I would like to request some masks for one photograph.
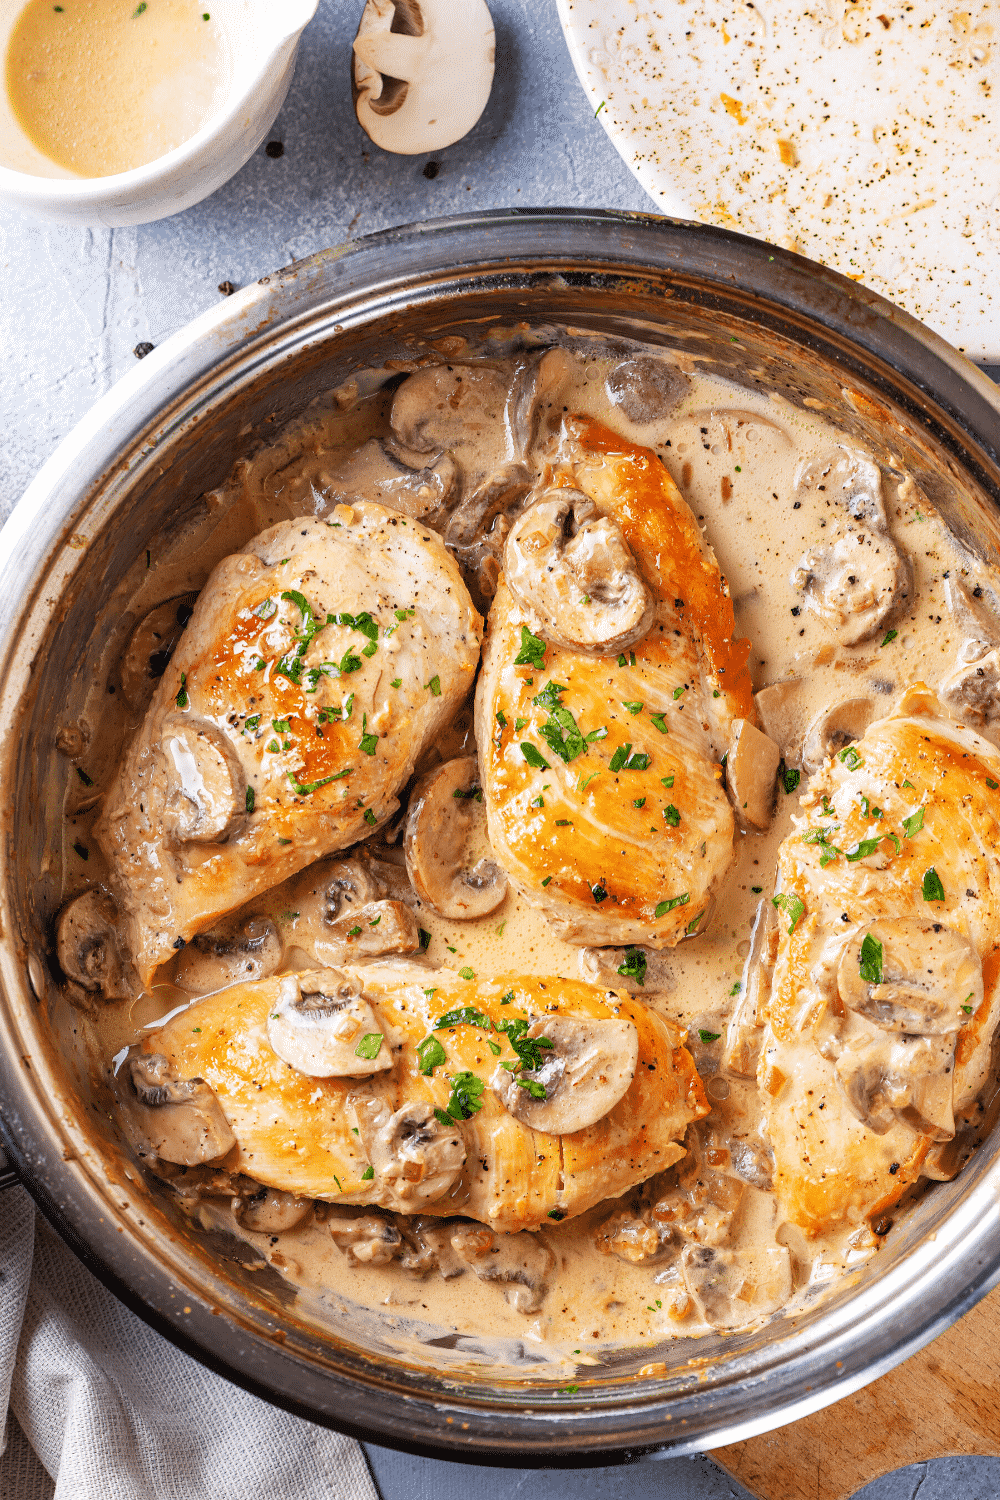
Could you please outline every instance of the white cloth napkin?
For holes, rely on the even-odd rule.
[[[22,1188],[11,1188],[0,1197],[0,1392],[20,1427],[0,1461],[1,1500],[50,1500],[52,1485],[27,1452],[22,1433],[55,1484],[53,1500],[379,1500],[358,1443],[268,1405],[211,1372],[175,1348],[116,1300],[80,1263],[43,1220]]]

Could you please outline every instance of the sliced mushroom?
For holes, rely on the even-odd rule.
[[[981,603],[984,590],[981,585],[976,585],[970,592],[950,570],[946,575],[944,585],[946,602],[953,617],[966,636],[958,651],[958,662],[965,664],[979,661],[1000,645],[1000,631],[998,627],[996,610],[1000,605],[1000,600],[993,599],[994,610]]]
[[[122,1074],[122,1120],[139,1156],[152,1156],[181,1165],[193,1166],[216,1160],[226,1155],[235,1144],[235,1138],[216,1096],[208,1084],[201,1078],[179,1079],[172,1073],[168,1060],[163,1054],[133,1056]]]
[[[761,728],[778,746],[787,764],[797,766],[801,763],[803,745],[809,722],[809,706],[805,691],[805,681],[801,678],[789,678],[766,686],[754,696]]]
[[[981,960],[967,937],[934,920],[897,917],[880,919],[859,931],[844,950],[836,977],[840,996],[846,1008],[864,1016],[881,1030],[930,1036],[957,1032],[982,1003],[984,990]]]
[[[463,1274],[467,1268],[466,1263],[457,1254],[451,1243],[452,1236],[460,1227],[464,1228],[468,1222],[460,1219],[443,1219],[424,1216],[406,1217],[401,1226],[406,1245],[401,1256],[401,1263],[405,1270],[421,1275],[436,1269],[443,1279],[452,1279]]]
[[[954,714],[986,737],[996,742],[1000,720],[1000,650],[993,650],[975,662],[961,666],[943,680],[938,690],[939,698]]]
[[[259,1185],[257,1191],[235,1197],[232,1203],[232,1211],[237,1223],[250,1232],[266,1234],[277,1234],[293,1228],[303,1222],[311,1213],[313,1205],[311,1200],[276,1188]]]
[[[560,488],[547,490],[514,524],[504,550],[504,576],[516,600],[532,613],[542,634],[555,644],[593,655],[613,655],[640,640],[652,625],[656,604],[615,519],[600,515],[592,501],[575,489]]]
[[[609,400],[622,411],[628,420],[638,425],[647,425],[665,416],[675,407],[690,388],[689,378],[666,359],[645,355],[640,355],[623,361],[612,369],[606,380],[606,389]]]
[[[242,766],[223,732],[211,721],[193,715],[169,715],[164,724],[160,742],[165,768],[165,803],[163,822],[165,839],[169,844],[225,842],[246,819],[246,783]]]
[[[899,1119],[918,1132],[939,1141],[950,1139],[954,1133],[953,1099],[956,1032],[929,1036],[903,1034],[854,1038],[837,1056],[835,1068],[848,1103],[859,1121],[875,1133],[883,1136]]]
[[[874,699],[866,696],[844,700],[822,710],[809,727],[802,749],[802,767],[809,775],[817,772],[829,758],[850,744],[862,738],[879,711]]]
[[[370,1003],[363,997],[361,981],[334,968],[283,977],[274,1012],[267,1019],[268,1040],[275,1053],[297,1071],[311,1077],[363,1077],[392,1068],[394,1062],[380,1024]]]
[[[747,719],[734,719],[726,767],[727,784],[740,822],[745,827],[764,829],[770,826],[773,815],[776,790],[776,780],[781,754],[777,744]]]
[[[407,870],[416,893],[443,917],[471,920],[489,914],[501,904],[507,894],[507,878],[491,855],[479,852],[489,847],[486,835],[486,817],[478,782],[478,769],[475,757],[463,757],[447,762],[421,779],[411,794],[404,843]]]
[[[414,913],[399,899],[385,900],[385,882],[367,855],[343,859],[327,859],[310,868],[296,885],[293,901],[298,910],[291,940],[319,965],[337,967],[344,963],[385,954],[415,952],[419,947],[419,931]],[[399,878],[398,884],[406,886],[405,878]]]
[[[388,1264],[402,1253],[404,1244],[400,1230],[386,1219],[369,1214],[358,1217],[330,1219],[329,1231],[337,1247],[345,1253],[349,1263],[357,1265],[380,1266]]]
[[[542,436],[542,413],[544,408],[555,405],[558,393],[573,371],[570,357],[563,348],[553,347],[540,352],[535,351],[520,358],[516,363],[507,404],[505,419],[516,457],[527,462]]]
[[[453,457],[445,453],[438,453],[425,463],[426,455],[400,452],[393,443],[372,439],[358,448],[352,450],[339,464],[323,472],[320,478],[323,488],[317,514],[327,513],[335,504],[356,499],[375,501],[416,519],[444,514],[457,498],[459,479],[458,467]]]
[[[76,897],[63,907],[57,919],[57,957],[64,974],[88,992],[99,993],[107,1000],[127,998],[130,992],[125,980],[117,929],[118,911],[114,900],[104,891],[94,888]]]
[[[363,131],[384,150],[409,155],[432,153],[455,143],[473,128],[487,104],[493,81],[495,38],[490,12],[483,0],[367,0],[354,44],[353,87],[356,114]]]
[[[793,586],[804,591],[806,605],[822,617],[844,644],[855,645],[872,637],[905,605],[913,582],[910,565],[888,534],[879,468],[863,454],[841,447],[800,467],[796,479],[797,493],[821,487],[842,513],[831,518],[825,543],[806,552],[792,576]]]
[[[546,1039],[552,1045],[540,1053],[544,1059],[538,1068],[512,1074],[498,1064],[490,1084],[511,1114],[534,1130],[567,1135],[586,1128],[604,1117],[621,1100],[629,1088],[638,1063],[638,1032],[632,1021],[613,1019],[597,1020],[553,1017],[533,1022],[526,1033],[530,1040]]]
[[[191,615],[198,596],[194,593],[187,593],[168,600],[157,606],[140,622],[133,632],[121,663],[120,675],[122,691],[131,707],[144,710],[151,700],[157,682],[163,673]]]
[[[617,1213],[600,1225],[594,1234],[594,1244],[603,1254],[612,1254],[630,1264],[651,1264],[663,1259],[672,1249],[673,1243],[670,1232],[651,1222],[647,1215],[636,1215],[626,1210]]]
[[[784,1246],[763,1246],[750,1249],[731,1250],[692,1245],[684,1250],[681,1261],[686,1287],[703,1318],[713,1327],[733,1330],[742,1328],[776,1311],[789,1299],[792,1288],[790,1252]]]
[[[275,923],[263,916],[252,915],[231,918],[212,929],[191,939],[180,953],[175,963],[174,982],[190,994],[208,994],[239,982],[247,982],[269,977],[279,970],[283,962],[284,946]]]
[[[458,505],[452,514],[443,533],[446,544],[453,552],[465,572],[474,600],[483,613],[488,613],[489,602],[494,597],[500,573],[503,548],[513,520],[522,510],[532,488],[533,476],[521,462],[503,464]]]
[[[636,945],[612,948],[584,947],[578,950],[578,962],[581,976],[589,982],[642,995],[671,992],[676,986],[676,977],[670,955]]]
[[[409,376],[398,388],[392,404],[390,423],[395,439],[415,454],[450,452],[468,456],[472,463],[462,466],[475,468],[475,451],[479,445],[490,443],[498,425],[502,426],[509,387],[498,369],[490,365],[430,365]]]
[[[738,998],[726,1031],[721,1058],[722,1069],[731,1076],[747,1079],[756,1078],[763,1037],[762,1015],[766,1014],[766,1002],[770,991],[779,938],[779,929],[776,911],[770,898],[766,896],[758,905],[751,940],[751,948],[744,967]]]
[[[503,1284],[506,1301],[522,1314],[535,1313],[541,1306],[547,1290],[547,1278],[555,1264],[555,1255],[535,1234],[525,1231],[512,1234],[499,1233],[479,1224],[463,1224],[450,1235],[450,1246],[459,1258],[472,1269],[479,1279]]]
[[[412,1102],[391,1114],[384,1102],[357,1097],[353,1102],[363,1143],[374,1171],[376,1189],[389,1206],[411,1213],[418,1205],[436,1201],[449,1191],[463,1170],[466,1154],[462,1133],[456,1125],[442,1126],[429,1102]]]

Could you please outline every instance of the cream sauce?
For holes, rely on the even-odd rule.
[[[802,553],[821,540],[835,507],[822,488],[795,486],[799,464],[844,440],[823,417],[689,370],[689,387],[676,408],[647,426],[634,426],[608,397],[605,381],[616,360],[574,355],[550,409],[586,412],[658,452],[706,531],[733,594],[738,633],[751,638],[754,687],[798,678],[796,714],[804,726],[829,702],[866,693],[887,711],[905,685],[919,679],[932,686],[951,670],[963,633],[944,602],[943,578],[974,566],[907,477],[885,478],[884,497],[890,532],[914,570],[908,609],[888,639],[841,647],[790,580]],[[330,1238],[327,1224],[314,1221],[275,1236],[245,1234],[261,1255],[312,1298],[335,1293],[351,1304],[399,1311],[401,1331],[426,1326],[496,1343],[516,1337],[546,1360],[576,1368],[610,1347],[653,1345],[672,1333],[703,1333],[673,1254],[646,1266],[607,1252],[607,1224],[623,1207],[609,1202],[577,1219],[539,1231],[558,1259],[541,1311],[519,1318],[498,1288],[467,1273],[455,1280],[410,1277],[396,1265],[351,1265]],[[777,852],[799,799],[779,788],[777,813],[766,834],[737,834],[735,858],[710,921],[676,950],[650,957],[645,986],[609,975],[689,1030],[689,1042],[714,1108],[699,1130],[705,1163],[724,1167],[713,1179],[724,1244],[733,1249],[789,1248],[792,1299],[829,1284],[873,1253],[876,1242],[867,1226],[849,1226],[807,1242],[799,1231],[778,1223],[772,1193],[726,1175],[727,1152],[754,1140],[759,1118],[755,1085],[721,1076],[720,1039],[745,975],[755,914],[772,893]],[[326,398],[270,446],[238,464],[229,483],[209,498],[208,514],[162,557],[156,556],[125,620],[135,622],[161,600],[201,587],[214,563],[266,526],[287,516],[332,509],[346,464],[356,485],[365,466],[354,455],[372,435],[386,433],[389,398],[377,388],[364,395],[354,383]],[[477,922],[448,921],[416,901],[417,921],[431,935],[426,957],[437,967],[594,977],[595,958],[552,935],[542,915],[511,890],[498,910]],[[69,894],[104,877],[99,854],[88,838],[96,799],[141,715],[122,702],[110,672],[93,687],[85,717],[74,742],[90,741],[77,763],[95,787],[77,787],[67,812],[66,861]],[[92,1030],[96,1065],[105,1075],[136,1039],[190,1000],[167,982],[125,1004],[101,1007]],[[279,887],[267,908],[293,951],[297,916]],[[467,752],[471,711],[460,713],[440,758]],[[205,1226],[234,1225],[218,1199],[193,1210]],[[495,430],[483,436],[493,462],[504,446]]]
[[[6,87],[16,118],[34,146],[57,165],[84,177],[103,177],[136,168],[170,152],[195,135],[224,104],[230,88],[230,61],[224,36],[211,15],[211,0],[65,0],[58,6],[47,0],[29,0],[11,33],[6,60]]]

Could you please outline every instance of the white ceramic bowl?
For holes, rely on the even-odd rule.
[[[212,0],[211,9],[231,54],[231,89],[225,105],[202,129],[176,149],[139,168],[103,177],[82,178],[56,165],[35,148],[18,124],[5,88],[0,89],[0,200],[34,215],[62,223],[99,227],[116,227],[150,222],[186,209],[211,194],[242,167],[270,129],[290,87],[300,35],[317,10],[318,0]],[[0,59],[5,59],[10,36],[26,0],[0,0]]]

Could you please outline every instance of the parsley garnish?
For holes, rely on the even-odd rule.
[[[848,851],[844,851],[846,859],[850,862],[856,862],[875,853],[881,840],[881,835],[880,837],[863,840],[859,842],[855,849]]]
[[[545,641],[540,637],[533,635],[527,626],[521,625],[521,644],[520,649],[514,660],[514,665],[529,665],[539,670],[543,668],[546,645]]]
[[[792,794],[799,785],[801,777],[801,773],[798,769],[787,767],[783,765],[781,772],[782,783],[786,794]]]
[[[665,721],[665,713],[650,714],[650,721],[657,729],[662,734],[666,734],[669,732]]]
[[[703,1029],[699,1029],[699,1036],[702,1043],[709,1044],[719,1040],[722,1034],[718,1033],[714,1033]]]
[[[366,808],[364,814],[364,820],[371,826],[376,826],[377,820],[375,813],[371,808]]]
[[[175,702],[177,709],[183,709],[187,707],[189,702],[188,694],[186,690],[186,674],[182,672],[180,682],[180,688],[176,696]]]
[[[649,767],[651,757],[647,754],[639,752],[632,754],[632,742],[626,742],[623,746],[619,746],[613,754],[608,767],[613,773],[622,770],[643,770]]]
[[[923,826],[924,813],[925,809],[922,804],[916,811],[904,820],[902,825],[906,836],[912,838]]]
[[[434,1035],[428,1035],[416,1048],[419,1065],[419,1071],[426,1076],[432,1076],[434,1068],[446,1062],[446,1053],[440,1041]]]
[[[853,770],[862,764],[862,759],[853,746],[849,746],[838,753],[838,759],[847,766],[848,770]]]
[[[468,1119],[482,1108],[482,1095],[485,1085],[474,1073],[464,1070],[455,1075],[452,1084],[452,1093],[444,1111],[436,1108],[434,1112],[439,1122],[450,1126],[453,1122]]]
[[[591,887],[591,892],[596,903],[599,904],[605,900],[608,894],[602,884],[598,883]],[[547,884],[548,880],[542,883]]]
[[[457,1008],[447,1012],[438,1019],[433,1028],[435,1031],[462,1024],[474,1025],[488,1032],[492,1029],[492,1024],[488,1016],[471,1006]],[[462,977],[472,977],[472,970],[462,971]]]
[[[296,795],[308,795],[320,788],[332,782],[352,774],[354,767],[347,767],[326,777],[310,783],[301,783],[293,771],[285,772]]]
[[[355,1049],[355,1055],[366,1060],[374,1060],[378,1055],[382,1045],[383,1037],[382,1033],[370,1033],[363,1036]]]
[[[805,911],[805,905],[799,896],[793,893],[782,892],[772,898],[772,902],[775,907],[782,910],[790,918],[790,924],[787,930],[790,936],[794,930]]]
[[[885,647],[897,638],[898,633],[896,629],[891,629],[886,634],[881,643],[881,647]]]
[[[674,688],[672,696],[675,701],[678,699],[687,688],[686,684]]]
[[[625,950],[623,961],[619,966],[617,971],[619,975],[635,979],[639,985],[644,987],[647,968],[647,956],[641,948],[635,947],[630,947]]]
[[[429,947],[431,940],[431,933],[425,929],[419,927],[418,932],[420,951],[426,951]]]
[[[637,715],[643,709],[643,703],[640,701],[632,701],[622,700],[622,706],[633,716]]]
[[[495,715],[496,720],[501,727],[502,728],[506,727],[507,721],[503,711],[498,709]]]
[[[541,753],[534,745],[529,742],[522,742],[520,748],[527,763],[531,766],[538,769],[550,769],[550,763],[545,760]]]
[[[883,945],[869,933],[865,935],[861,946],[859,962],[860,978],[867,983],[879,985],[883,982]]]
[[[677,897],[667,900],[662,901],[655,906],[654,917],[660,918],[672,910],[680,906],[687,904],[690,900],[690,893],[685,893]]]
[[[661,785],[669,789],[673,787],[675,778],[673,774],[669,776],[661,778]]]
[[[374,1170],[373,1166],[369,1165],[361,1177],[361,1181],[369,1181],[373,1179],[374,1175]],[[203,18],[207,20],[207,17]]]
[[[942,901],[946,898],[942,883],[935,869],[931,867],[925,872],[922,882],[922,893],[924,901]]]
[[[359,748],[361,752],[373,757],[377,753],[378,741],[378,735],[367,732],[367,715],[363,714],[363,733],[359,743]]]
[[[670,826],[675,827],[679,825],[681,818],[680,812],[673,804],[669,804],[663,810],[664,821]]]
[[[991,790],[996,790],[1000,784],[996,781],[986,777],[986,784]]]
[[[432,695],[437,697],[441,696],[441,687],[439,675],[435,674],[424,687],[431,692]]]
[[[532,700],[548,710],[549,717],[539,731],[549,747],[567,764],[585,751],[586,743],[573,715],[561,702],[561,694],[567,690],[565,686],[552,681]],[[518,720],[518,730],[525,721]],[[601,734],[597,731],[595,737]]]
[[[255,806],[255,793],[254,788],[248,786],[246,790],[245,805],[247,814],[252,814]]]

